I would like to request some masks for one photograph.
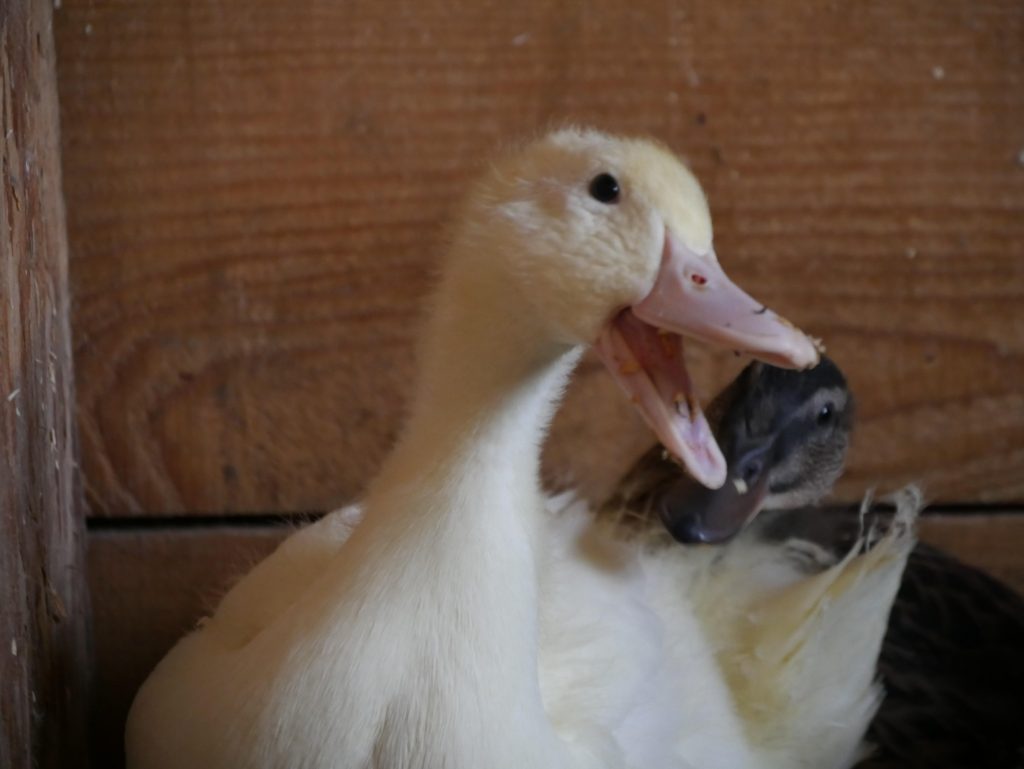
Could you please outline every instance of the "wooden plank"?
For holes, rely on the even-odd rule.
[[[84,549],[81,495],[75,479],[72,370],[65,220],[62,195],[57,94],[51,4],[29,0],[0,3],[0,714],[0,767],[52,769],[81,764],[85,743],[84,717],[88,656],[87,594],[83,575]]]
[[[93,737],[94,765],[113,768],[123,764],[123,728],[128,709],[140,684],[173,643],[195,625],[198,619],[215,607],[219,596],[241,575],[272,550],[289,529],[269,526],[251,529],[237,527],[187,530],[151,529],[138,532],[90,532],[88,571],[94,615],[96,667],[95,678],[96,700],[90,725]]]
[[[412,342],[443,222],[470,176],[495,146],[565,119],[658,136],[686,154],[710,193],[722,262],[753,292],[819,336],[849,373],[860,399],[860,425],[843,499],[857,498],[865,486],[923,479],[935,501],[1024,501],[1024,139],[1024,6],[1016,0],[872,0],[865,3],[617,0],[464,4],[457,12],[444,0],[353,2],[66,0],[57,22],[75,296],[75,343],[84,462],[92,508],[97,515],[326,509],[356,496],[394,438],[413,372]],[[650,439],[638,419],[593,362],[582,369],[548,451],[547,472],[596,498]],[[697,379],[710,391],[736,370],[734,361],[694,351]]]
[[[944,514],[924,516],[920,522],[920,538],[954,555],[966,563],[981,569],[1012,586],[1024,595],[1024,517],[1018,512],[995,514]]]
[[[162,528],[137,531],[93,531],[89,538],[89,581],[94,609],[97,700],[93,725],[97,766],[117,767],[122,760],[122,737],[124,720],[136,689],[170,646],[216,605],[218,596],[239,576],[268,553],[292,529],[282,526],[180,529]],[[922,538],[1024,591],[1024,515],[943,515],[923,518],[921,526]]]

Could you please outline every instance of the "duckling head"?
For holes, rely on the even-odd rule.
[[[729,539],[762,510],[791,509],[816,503],[830,492],[843,470],[854,414],[854,401],[841,370],[824,355],[816,367],[806,371],[791,371],[753,362],[724,394],[723,413],[717,432],[728,467],[728,481],[714,492],[683,480],[670,485],[656,504],[661,520],[678,541],[718,543]]]
[[[492,302],[515,295],[518,316],[550,344],[569,346],[593,344],[615,378],[668,449],[679,457],[696,479],[711,488],[723,485],[727,466],[695,398],[683,357],[684,336],[734,349],[779,366],[805,368],[816,363],[819,354],[810,339],[734,285],[719,266],[712,244],[712,227],[707,203],[698,181],[669,151],[650,141],[618,138],[590,130],[559,130],[494,163],[469,196],[451,258],[472,263],[448,266],[448,272],[475,273],[473,288],[462,291]]]

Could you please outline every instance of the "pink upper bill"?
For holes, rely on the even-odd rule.
[[[649,294],[630,308],[623,310],[606,326],[595,347],[614,378],[632,400],[665,447],[683,462],[695,479],[709,488],[720,488],[726,479],[726,464],[696,398],[683,356],[683,336],[746,353],[773,365],[791,368],[809,368],[818,362],[818,351],[814,342],[787,321],[760,304],[729,280],[711,251],[702,255],[682,245],[667,229],[660,272]]]

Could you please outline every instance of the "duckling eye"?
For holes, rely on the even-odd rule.
[[[592,179],[589,186],[589,192],[592,197],[600,202],[607,204],[617,203],[620,195],[620,187],[618,182],[615,177],[607,173],[602,173]]]
[[[834,414],[834,406],[830,401],[822,407],[818,413],[817,418],[817,423],[820,425],[828,424],[831,420]]]

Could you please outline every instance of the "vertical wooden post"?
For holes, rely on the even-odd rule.
[[[84,705],[88,642],[85,583],[82,572],[84,543],[80,495],[75,482],[72,365],[68,317],[67,245],[61,183],[59,127],[51,1],[47,0],[4,0],[0,5],[0,371],[0,717],[0,768],[82,766],[85,758]]]

